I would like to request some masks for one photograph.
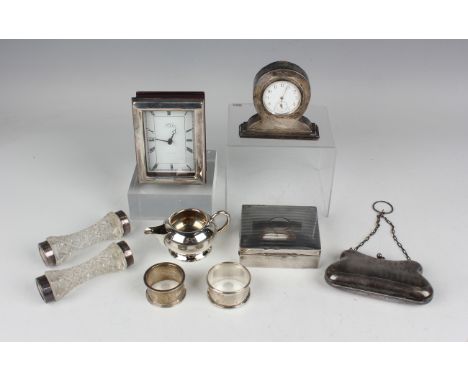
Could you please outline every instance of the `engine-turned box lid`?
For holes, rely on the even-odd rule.
[[[254,205],[242,205],[240,244],[239,254],[241,263],[246,266],[259,267],[306,268],[318,268],[321,249],[317,211],[317,207],[311,206]]]

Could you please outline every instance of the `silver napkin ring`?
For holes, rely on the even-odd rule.
[[[232,262],[223,262],[212,267],[208,272],[207,276],[208,292],[208,296],[211,302],[216,305],[223,308],[235,308],[245,303],[250,298],[250,287],[251,275],[247,268],[238,263]]]
[[[184,298],[186,294],[186,290],[184,285],[185,277],[185,273],[181,267],[173,263],[167,262],[152,265],[144,274],[144,282],[147,288],[146,293],[147,300],[152,304],[162,307],[171,307],[181,302]]]

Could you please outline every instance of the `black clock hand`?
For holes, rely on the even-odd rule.
[[[290,86],[286,86],[285,90],[283,94],[280,98],[280,107],[283,108],[283,103],[285,95],[289,87]]]
[[[149,138],[149,141],[160,141],[168,143],[170,145],[171,145],[173,141],[173,137],[176,131],[174,129],[172,135],[168,140],[165,140],[157,138]]]
[[[171,136],[168,140],[167,142],[170,146],[173,142],[173,138],[176,132],[176,129],[174,129]]]

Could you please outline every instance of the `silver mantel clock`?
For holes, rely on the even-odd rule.
[[[313,140],[319,138],[318,126],[303,115],[306,110],[310,100],[310,86],[308,77],[304,70],[297,65],[286,61],[277,61],[266,66],[257,73],[254,80],[253,101],[257,113],[239,126],[239,137],[248,138],[305,139]]]
[[[206,179],[205,111],[205,98],[203,92],[137,92],[136,97],[132,98],[133,113],[138,179],[140,183],[169,183],[194,184],[205,183]]]

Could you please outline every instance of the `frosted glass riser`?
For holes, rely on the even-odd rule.
[[[216,150],[207,150],[207,180],[206,184],[200,185],[180,185],[158,184],[141,184],[138,182],[136,170],[133,175],[129,188],[128,197],[130,220],[164,220],[174,212],[186,208],[197,208],[209,213],[213,213],[220,204],[224,209],[224,192],[223,192],[221,204],[218,197],[215,203],[216,184],[218,180],[218,171]]]
[[[302,205],[317,206],[320,215],[328,217],[330,198],[332,189],[335,157],[335,149],[302,148],[252,147],[230,146],[227,150],[228,161],[227,178],[227,206],[230,211],[239,211],[242,204]]]

